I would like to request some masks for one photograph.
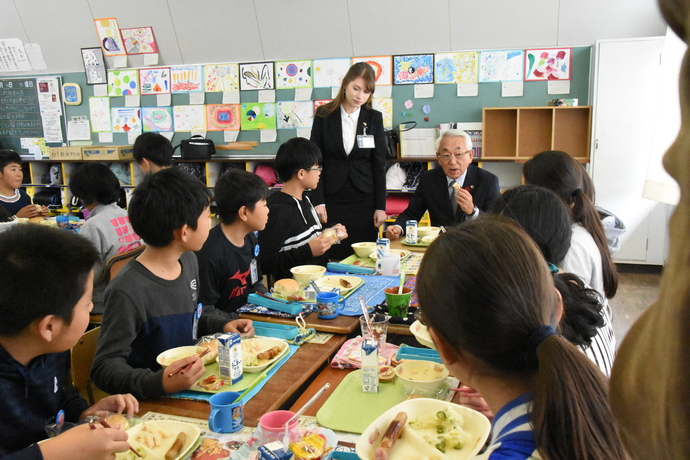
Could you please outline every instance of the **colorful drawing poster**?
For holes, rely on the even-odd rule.
[[[255,90],[274,89],[274,71],[272,62],[260,63],[240,64],[240,90]]]
[[[141,118],[141,112],[139,107],[115,107],[111,109],[111,117],[112,133],[125,133],[134,132],[139,133],[142,131]]]
[[[394,84],[406,84],[433,83],[433,54],[426,55],[406,55],[393,57],[393,68]]]
[[[372,66],[375,72],[376,78],[376,85],[389,86],[392,84],[392,56],[372,56],[370,57],[356,57],[352,59],[352,64],[360,62],[365,62]]]
[[[175,66],[171,67],[171,88],[173,93],[196,92],[203,91],[202,80],[202,67],[199,65],[195,65],[191,66]]]
[[[106,56],[113,56],[126,55],[126,51],[122,39],[116,18],[103,18],[94,20],[99,38],[101,46]]]
[[[435,83],[476,83],[478,80],[478,52],[458,52],[456,53],[439,53],[435,55]]]
[[[91,128],[92,132],[111,132],[110,111],[110,102],[108,97],[89,97],[89,116],[91,123]]]
[[[283,102],[278,102],[277,127],[279,129],[309,128],[312,127],[314,114],[314,107],[311,101],[285,101]]]
[[[140,86],[142,95],[153,94],[168,94],[171,92],[170,79],[170,68],[147,68],[139,70]]]
[[[343,79],[350,67],[351,66],[349,58],[337,58],[333,59],[316,59],[313,61],[314,77],[313,81],[315,88],[324,87],[340,87]]]
[[[138,70],[107,70],[108,88],[108,96],[118,96],[139,95],[138,76]]]
[[[277,89],[304,88],[312,88],[312,60],[302,60],[300,61],[279,61],[275,63],[275,80]]]
[[[174,130],[175,132],[184,131],[202,131],[206,130],[205,105],[188,105],[184,106],[173,106]]]
[[[207,131],[218,131],[223,130],[236,131],[240,129],[240,104],[211,104],[206,106],[206,111]]]
[[[570,80],[571,58],[571,48],[562,48],[560,49],[539,49],[525,50],[525,81],[556,80]]]
[[[204,72],[205,92],[212,92],[239,91],[239,68],[238,64],[216,64],[212,65],[204,65]]]
[[[142,107],[142,124],[144,132],[172,132],[174,129],[173,122],[172,107]]]
[[[245,103],[241,105],[241,130],[276,130],[276,110],[275,103]]]
[[[480,52],[479,67],[479,82],[519,81],[523,79],[523,50],[503,50],[501,51],[494,51]]]
[[[128,55],[147,54],[157,53],[158,50],[152,27],[141,27],[139,28],[129,28],[121,29],[121,34],[124,41],[125,50]]]
[[[383,116],[383,122],[384,128],[389,129],[393,129],[393,102],[392,98],[372,98],[372,108],[381,112]]]

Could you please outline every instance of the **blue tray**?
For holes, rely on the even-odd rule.
[[[442,362],[438,353],[436,350],[427,348],[420,348],[403,345],[401,345],[397,353],[396,358],[398,360],[404,359],[415,360],[434,361],[432,362],[442,363]]]
[[[257,321],[253,321],[253,325],[256,335],[278,338],[289,340],[293,340],[297,335],[299,330],[297,326],[291,326]]]

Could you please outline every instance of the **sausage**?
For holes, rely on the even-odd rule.
[[[257,354],[257,359],[262,360],[267,360],[271,359],[279,354],[281,350],[281,346],[275,346],[267,350]]]
[[[165,460],[174,460],[180,453],[183,447],[186,440],[186,432],[180,432],[177,436],[174,442],[170,448],[165,455]]]
[[[387,460],[389,454],[395,443],[401,435],[408,418],[407,414],[404,412],[399,412],[389,425],[382,439],[380,446],[375,451],[375,460]]]

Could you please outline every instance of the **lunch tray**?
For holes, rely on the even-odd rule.
[[[342,431],[360,434],[378,417],[392,407],[402,401],[405,397],[401,382],[398,378],[392,382],[379,383],[379,393],[361,393],[362,370],[357,370],[351,372],[346,376],[319,410],[316,415],[317,422],[322,426],[338,431]]]
[[[298,327],[257,321],[253,321],[252,324],[255,331],[255,335],[260,336],[279,338],[287,340],[292,340],[295,338],[299,331]]]

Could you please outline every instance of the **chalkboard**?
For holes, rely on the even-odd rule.
[[[43,130],[39,105],[36,78],[19,78],[17,79],[0,79],[0,142],[4,148],[20,151],[20,138],[43,138]]]

